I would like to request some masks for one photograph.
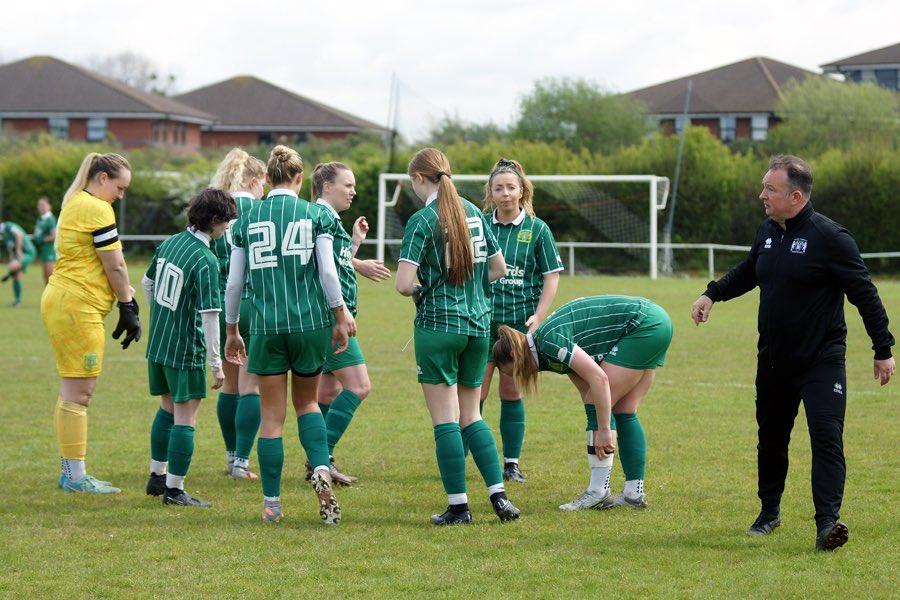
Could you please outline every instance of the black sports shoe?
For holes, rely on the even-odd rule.
[[[166,475],[164,474],[157,475],[151,473],[146,488],[147,495],[155,496],[159,496],[164,494],[166,487]]]
[[[832,551],[842,546],[848,541],[849,535],[849,529],[844,523],[838,522],[834,523],[826,524],[823,528],[819,529],[816,540],[816,550],[827,551]]]
[[[527,482],[517,463],[508,462],[504,464],[503,473],[503,479],[507,481],[521,483]]]
[[[175,488],[166,487],[163,496],[163,503],[167,505],[171,504],[173,505],[202,507],[207,508],[212,506],[211,502],[205,501],[192,497],[183,490]]]
[[[448,510],[442,514],[438,515],[433,515],[430,520],[431,523],[438,526],[464,524],[473,524],[473,519],[470,510],[465,510],[459,513],[452,513],[449,506]]]
[[[493,509],[502,522],[512,521],[518,519],[520,516],[520,510],[515,507],[507,497],[500,497],[492,502]]]
[[[757,518],[748,530],[748,535],[759,536],[771,534],[773,530],[781,524],[780,513],[780,508],[773,511],[762,510]]]

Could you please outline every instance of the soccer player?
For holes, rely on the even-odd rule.
[[[185,491],[184,483],[194,451],[194,429],[201,400],[206,397],[206,379],[205,360],[207,353],[214,380],[212,390],[221,388],[225,380],[220,353],[219,313],[222,305],[218,260],[210,249],[211,242],[222,237],[236,213],[234,201],[225,191],[209,187],[193,199],[188,209],[188,229],[169,238],[158,247],[142,280],[151,308],[150,333],[146,351],[150,394],[162,398],[151,428],[151,452],[150,475],[146,490],[148,495],[163,496],[163,503],[183,506],[212,507],[210,502],[194,498]]]
[[[490,311],[489,285],[506,271],[504,259],[484,214],[470,202],[460,197],[451,179],[450,162],[443,153],[433,147],[418,151],[409,164],[408,171],[414,192],[426,204],[406,223],[395,287],[400,294],[412,297],[416,305],[414,336],[418,376],[432,421],[435,439],[437,463],[448,499],[448,510],[430,518],[436,526],[473,523],[466,490],[464,444],[468,447],[487,487],[494,511],[502,521],[517,519],[521,513],[506,496],[495,440],[479,409],[479,394],[488,354]]]
[[[280,488],[284,454],[282,435],[286,416],[287,372],[291,372],[291,392],[298,423],[300,441],[313,468],[312,482],[319,500],[320,515],[326,524],[338,524],[342,515],[333,493],[325,422],[317,403],[317,387],[328,349],[336,343],[338,352],[346,351],[349,336],[355,335],[355,321],[345,306],[333,255],[334,230],[339,225],[328,210],[298,198],[303,179],[303,162],[297,151],[279,144],[273,149],[267,165],[266,179],[272,189],[263,202],[257,203],[234,224],[232,231],[234,246],[226,289],[227,359],[240,365],[246,358],[248,371],[258,375],[261,403],[261,428],[257,447],[264,498],[263,521],[279,521],[282,516]],[[251,291],[250,342],[248,352],[238,329],[240,297],[247,272]]]
[[[31,239],[18,224],[11,221],[0,223],[0,237],[3,245],[6,249],[9,261],[7,273],[1,280],[5,282],[11,278],[13,282],[14,301],[10,306],[17,307],[21,306],[22,290],[21,277],[35,257],[36,251]]]
[[[217,404],[217,414],[226,449],[227,473],[236,480],[257,480],[257,475],[249,470],[249,458],[260,424],[259,384],[256,375],[248,372],[245,365],[237,365],[227,361],[222,364],[226,380],[220,391]],[[265,173],[266,165],[240,148],[234,148],[226,155],[212,179],[211,186],[229,192],[236,203],[238,216],[247,212],[264,194]],[[211,248],[219,260],[223,299],[227,279],[232,248],[230,230],[226,230],[226,234],[213,242]],[[249,288],[246,284],[242,290],[240,332],[246,344],[249,340],[249,316],[251,308]],[[222,334],[222,354],[224,357],[225,327],[225,310],[220,312],[220,330]]]
[[[553,235],[546,223],[536,217],[532,206],[533,186],[516,160],[500,159],[494,166],[485,187],[483,210],[489,217],[490,227],[497,239],[506,263],[506,274],[492,284],[492,307],[490,348],[496,342],[498,327],[507,325],[522,332],[533,332],[549,312],[558,287],[560,273],[563,267]],[[514,379],[501,373],[499,377],[500,427],[504,459],[503,476],[506,481],[526,482],[519,463],[525,432],[525,407]],[[489,394],[494,370],[493,361],[489,354],[480,396],[482,413],[484,403]]]
[[[351,169],[338,161],[316,165],[312,177],[312,198],[317,198],[316,203],[330,212],[338,225],[335,229],[334,258],[340,279],[343,298],[348,311],[356,318],[358,294],[355,270],[374,281],[382,281],[390,277],[390,270],[383,265],[383,261],[357,259],[356,254],[369,229],[365,216],[361,216],[354,223],[352,236],[348,234],[340,224],[339,213],[349,209],[356,194],[355,178]],[[328,353],[318,389],[318,404],[325,418],[330,458],[330,471],[333,482],[343,485],[349,485],[356,482],[357,478],[342,473],[334,463],[334,449],[349,425],[357,408],[370,392],[371,385],[363,354],[356,337],[350,338],[347,350],[339,354]],[[311,476],[309,469],[306,475]]]
[[[118,237],[112,203],[121,198],[131,181],[131,168],[126,159],[117,154],[90,153],[85,157],[75,178],[64,196],[59,217],[57,247],[58,257],[56,267],[42,295],[41,314],[53,348],[58,371],[62,379],[55,411],[55,424],[62,469],[58,487],[69,492],[102,494],[119,493],[120,489],[87,474],[85,468],[87,440],[87,411],[101,370],[104,351],[104,318],[118,297],[119,319],[112,336],[117,340],[124,332],[123,349],[141,338],[141,328],[137,304]]]
[[[36,221],[32,240],[42,263],[42,268],[45,285],[48,281],[53,271],[56,259],[55,245],[57,221],[52,211],[52,207],[48,198],[42,197],[37,202],[37,209],[39,216]]]
[[[589,486],[575,501],[559,507],[567,511],[621,507],[646,508],[647,502],[643,487],[646,452],[646,441],[636,411],[654,381],[657,367],[663,366],[672,335],[672,321],[661,307],[644,298],[611,295],[580,298],[565,304],[555,311],[535,330],[526,334],[506,326],[499,328],[499,338],[492,350],[496,369],[514,378],[520,390],[535,390],[539,371],[551,371],[567,374],[578,390],[584,404],[588,422],[587,453],[591,474]],[[609,474],[616,445],[616,436],[611,429],[611,409],[618,432],[620,453],[626,480],[622,493],[613,497],[609,488]]]

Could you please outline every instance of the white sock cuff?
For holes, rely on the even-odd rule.
[[[156,461],[151,459],[150,464],[150,473],[154,475],[163,475],[167,474],[167,461]]]
[[[613,464],[614,454],[607,455],[606,459],[600,459],[594,454],[588,454],[588,463],[590,468],[595,469],[593,468],[607,467],[611,468]]]
[[[512,463],[518,465],[519,461],[519,458],[509,458],[505,457],[503,458],[504,464]]]
[[[467,493],[463,493],[459,494],[448,494],[448,504],[453,505],[464,504],[468,502]]]
[[[249,467],[249,459],[247,458],[235,457],[233,463],[234,467],[241,467],[245,469]]]
[[[166,477],[166,486],[169,488],[176,488],[184,491],[184,484],[185,476],[177,476],[167,472]]]
[[[501,492],[505,492],[505,486],[502,482],[488,487],[488,494],[491,495]]]

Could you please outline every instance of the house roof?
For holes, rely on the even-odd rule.
[[[826,72],[841,70],[842,67],[855,66],[886,65],[900,65],[900,43],[870,51],[857,55],[833,61],[827,64],[820,65]]]
[[[356,132],[362,130],[384,130],[381,126],[272,84],[252,76],[238,76],[176,96],[180,101],[217,116],[219,121],[213,126],[212,130],[252,130]]]
[[[196,108],[157,94],[141,90],[86,69],[49,56],[36,56],[0,66],[0,112],[7,116],[41,116],[51,113],[67,115],[114,115],[121,118],[157,118],[161,117],[207,124],[215,120],[214,116]]]
[[[679,114],[683,112],[688,79],[693,81],[689,110],[690,114],[707,113],[771,113],[775,111],[784,86],[791,79],[801,80],[816,73],[765,57],[754,57],[748,59],[699,73],[629,92],[629,96],[644,103],[650,112],[657,114]]]

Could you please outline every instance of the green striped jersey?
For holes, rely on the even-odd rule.
[[[446,278],[444,254],[439,233],[438,213],[436,195],[432,194],[422,209],[413,214],[406,225],[399,259],[417,265],[417,275],[422,288],[414,324],[425,329],[474,337],[488,337],[489,331],[491,308],[488,259],[500,252],[496,239],[491,231],[485,215],[473,204],[461,198],[467,218],[474,259],[474,275],[461,286],[451,285]]]
[[[205,368],[206,348],[200,312],[220,311],[222,307],[219,278],[219,266],[216,257],[209,248],[209,237],[205,234],[186,230],[169,238],[158,247],[146,273],[146,277],[154,281],[151,303],[150,333],[146,354],[148,359],[168,367],[184,370]]]
[[[38,248],[42,248],[46,246],[51,246],[55,243],[53,241],[45,242],[42,241],[56,229],[57,223],[56,217],[50,212],[38,217],[35,224],[34,232],[32,238],[34,245]]]
[[[506,274],[492,284],[493,302],[493,321],[510,324],[522,324],[535,313],[543,289],[544,275],[564,270],[554,238],[546,223],[522,210],[517,218],[509,224],[503,224],[496,220],[496,210],[490,218],[491,230],[496,237],[506,263]]]
[[[231,252],[233,246],[232,239],[232,229],[237,218],[230,223],[224,235],[217,240],[213,240],[211,244],[211,248],[218,260],[220,267],[221,292],[224,300],[225,287],[227,283],[228,272]],[[236,203],[238,218],[250,209],[257,200],[249,194],[245,192],[235,192],[231,194]],[[250,294],[249,287],[246,280],[242,293],[242,298],[249,298]]]
[[[352,261],[352,238],[341,224],[339,215],[333,207],[322,199],[318,199],[316,204],[331,212],[337,224],[333,246],[336,266],[341,286],[342,296],[347,308],[354,317],[357,313],[358,299],[358,288],[355,271]]]
[[[10,221],[5,221],[3,230],[2,243],[5,247],[10,258],[14,257],[17,245],[16,233],[22,236],[22,249],[23,255],[34,255],[36,251],[31,239],[18,224]]]
[[[607,354],[613,351],[618,341],[639,326],[647,316],[651,302],[644,298],[613,295],[580,298],[564,304],[550,315],[530,336],[534,344],[533,351],[536,355],[540,370],[550,370],[560,373],[571,373],[570,363],[576,345],[599,364]]]
[[[271,191],[264,201],[257,203],[235,223],[232,232],[234,245],[245,250],[252,306],[250,329],[251,335],[267,335],[291,333],[321,329],[333,325],[333,315],[326,302],[315,255],[315,241],[320,237],[335,238],[336,227],[341,227],[329,212],[298,197],[291,190],[277,189]]]

